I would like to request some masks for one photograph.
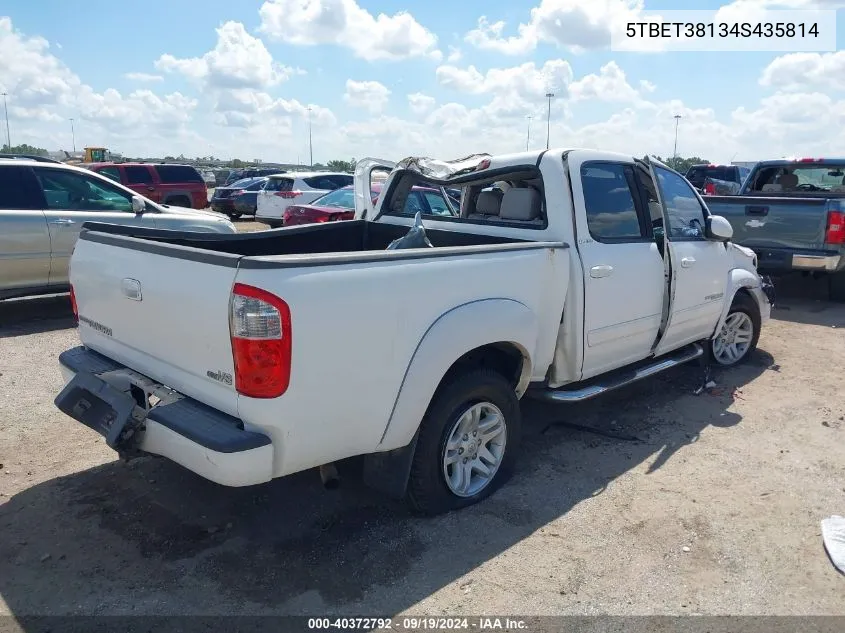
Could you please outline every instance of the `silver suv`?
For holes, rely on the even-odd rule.
[[[156,204],[114,181],[87,170],[44,158],[0,155],[0,298],[65,292],[69,290],[68,263],[83,222],[97,222],[174,230],[234,233],[236,229],[230,221],[212,212]]]

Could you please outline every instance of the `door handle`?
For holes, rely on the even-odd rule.
[[[593,278],[602,278],[610,276],[613,272],[613,267],[608,265],[599,265],[591,268],[590,271],[590,276]]]
[[[688,268],[692,266],[696,263],[695,259],[691,257],[685,257],[681,259],[681,266],[684,268]]]
[[[745,211],[746,215],[751,216],[767,216],[769,210],[769,206],[757,206],[749,205],[745,207]]]
[[[155,187],[151,186],[149,186],[148,185],[147,190],[151,192],[155,191]]]
[[[51,224],[58,225],[71,225],[75,223],[73,220],[64,218],[60,218],[62,219],[58,219],[51,221]]]

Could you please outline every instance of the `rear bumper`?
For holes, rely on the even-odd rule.
[[[212,198],[210,205],[213,211],[222,213],[234,211],[235,207],[233,201],[228,199],[216,199]]]
[[[768,249],[757,247],[752,247],[759,259],[758,268],[763,271],[774,272],[803,271],[836,272],[845,268],[845,258],[841,253],[834,251],[809,251],[790,249]]]
[[[161,403],[148,409],[144,415],[143,427],[135,436],[134,447],[142,451],[166,457],[201,476],[222,485],[237,487],[258,484],[273,478],[273,448],[270,438],[263,434],[245,430],[240,420],[178,393],[91,350],[78,346],[61,354],[59,358],[60,367],[67,384],[80,373],[95,376],[117,390],[138,395],[145,402],[151,394],[161,398]]]

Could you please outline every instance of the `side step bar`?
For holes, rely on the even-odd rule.
[[[557,403],[568,403],[579,402],[590,399],[623,386],[630,384],[701,357],[705,353],[703,348],[700,344],[696,343],[684,349],[669,356],[637,368],[596,378],[589,385],[578,388],[563,388],[556,390],[530,390],[526,395],[536,399]]]

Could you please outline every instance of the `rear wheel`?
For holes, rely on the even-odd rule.
[[[832,301],[841,302],[845,302],[845,271],[841,271],[836,273],[828,275],[829,293],[829,299]]]
[[[712,357],[717,364],[726,367],[735,366],[745,361],[756,348],[760,334],[761,322],[759,310],[755,301],[743,292],[735,297],[723,326],[720,331],[711,341]]]
[[[511,385],[500,373],[480,368],[452,378],[438,390],[422,422],[413,461],[406,498],[412,509],[425,514],[438,514],[473,504],[487,497],[501,484],[511,471],[519,448],[521,432],[521,415],[518,400]]]

